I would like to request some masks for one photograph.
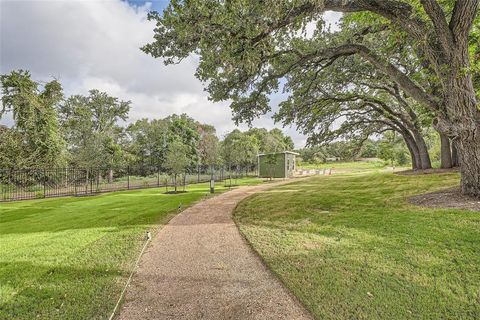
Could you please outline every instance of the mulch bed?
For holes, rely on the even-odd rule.
[[[457,166],[456,168],[442,169],[436,168],[421,170],[420,169],[416,170],[407,170],[396,172],[396,174],[401,175],[414,175],[433,174],[446,173],[459,172],[459,168]]]
[[[480,211],[480,199],[468,196],[462,195],[459,187],[455,187],[434,192],[415,196],[408,198],[409,202],[413,204],[425,207],[435,208],[454,209],[462,209],[476,211]]]

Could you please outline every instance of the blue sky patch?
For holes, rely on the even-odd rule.
[[[135,6],[142,6],[146,3],[151,3],[152,5],[152,9],[161,13],[168,5],[169,4],[169,0],[149,0],[151,1],[145,0],[126,0],[130,5]]]

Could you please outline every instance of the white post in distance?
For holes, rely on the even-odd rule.
[[[216,180],[212,179],[210,181],[210,193],[212,194],[214,193],[215,181]]]

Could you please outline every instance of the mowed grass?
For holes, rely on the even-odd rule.
[[[298,164],[299,169],[326,169],[328,170],[333,168],[333,173],[335,170],[343,172],[353,172],[362,171],[362,172],[374,170],[383,170],[387,167],[384,161],[378,160],[373,160],[371,161],[362,161],[340,162],[330,162],[315,164],[302,163]]]
[[[240,203],[236,210],[235,218],[243,234],[271,268],[312,313],[316,319],[480,319],[480,212],[421,208],[405,202],[408,196],[459,184],[459,174],[446,174],[411,176],[400,176],[389,173],[370,173],[362,175],[343,175],[315,177],[279,187],[253,196]]]
[[[177,194],[164,194],[165,188],[148,189],[124,192],[108,193],[91,197],[32,200],[20,202],[0,203],[0,319],[108,319],[144,242],[145,230],[156,231],[179,211],[179,207],[183,208],[203,199],[209,191],[208,184],[190,185],[187,193]],[[238,179],[238,184],[258,184],[261,179]],[[216,184],[216,192],[222,192],[226,190],[221,182]]]

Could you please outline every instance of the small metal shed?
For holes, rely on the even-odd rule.
[[[296,156],[300,154],[294,152],[288,151],[271,153],[261,154],[258,155],[258,171],[259,177],[286,178],[293,176],[294,172],[296,168]]]

